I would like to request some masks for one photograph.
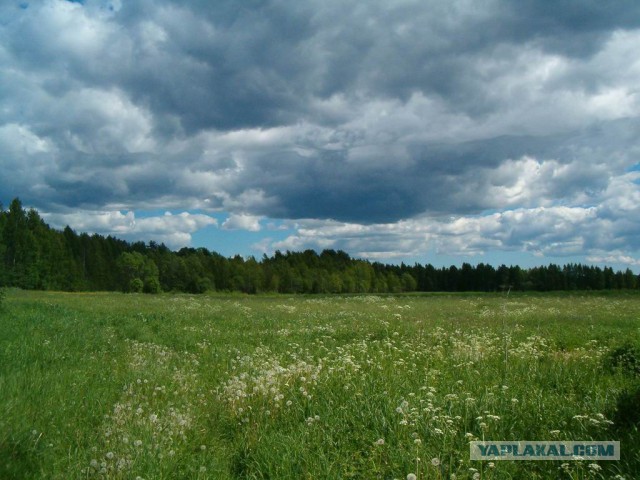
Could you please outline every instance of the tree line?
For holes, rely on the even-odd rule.
[[[234,291],[248,293],[272,292],[287,293],[395,293],[417,291],[524,291],[634,289],[640,288],[640,278],[629,269],[615,272],[612,268],[575,264],[542,266],[528,269],[503,265],[496,268],[487,264],[453,266],[437,268],[431,265],[392,265],[352,258],[346,252],[333,250],[276,253],[260,258],[236,256],[229,258],[203,248],[185,248],[175,251],[155,242],[129,242],[109,236],[78,234],[68,226],[62,231],[49,227],[34,209],[25,210],[17,197],[6,211],[0,204],[0,285],[30,289],[74,291],[175,292],[203,293],[209,291]]]

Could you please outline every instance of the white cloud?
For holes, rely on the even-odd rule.
[[[598,264],[613,265],[626,265],[630,268],[635,267],[640,267],[640,258],[637,258],[622,254],[618,253],[609,254],[588,256],[587,259],[590,262]]]
[[[156,216],[137,218],[134,212],[106,211],[76,211],[72,213],[42,213],[43,218],[54,227],[61,228],[67,225],[79,232],[96,233],[103,235],[112,235],[129,240],[155,241],[163,243],[172,248],[189,246],[191,242],[191,234],[209,226],[217,226],[217,220],[207,215],[184,212],[179,214],[172,214],[168,212],[161,216]]]
[[[513,210],[478,216],[461,216],[448,219],[433,217],[424,217],[387,224],[374,224],[368,225],[329,221],[319,221],[297,222],[295,233],[284,240],[272,243],[270,250],[290,250],[334,248],[342,249],[364,257],[376,259],[417,258],[432,252],[449,256],[475,256],[497,251],[526,252],[539,256],[560,257],[571,255],[582,255],[600,252],[615,238],[624,238],[623,249],[636,252],[640,247],[637,238],[624,236],[621,225],[602,216],[602,211],[597,207],[570,207],[556,206]],[[630,223],[636,230],[640,229],[640,215]]]
[[[244,214],[233,214],[223,222],[222,227],[223,229],[232,230],[236,229],[249,231],[256,232],[261,230],[260,220],[259,216],[248,215]]]

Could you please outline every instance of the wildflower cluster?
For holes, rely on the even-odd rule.
[[[123,386],[121,398],[114,404],[110,414],[105,415],[102,431],[102,441],[100,447],[93,447],[94,456],[84,470],[85,474],[111,477],[117,475],[126,476],[136,471],[136,462],[142,458],[159,462],[164,458],[175,456],[177,450],[186,446],[195,423],[195,408],[197,402],[206,403],[206,395],[199,390],[199,378],[190,369],[199,362],[194,356],[185,352],[178,353],[156,344],[129,341],[130,353],[129,369],[141,375],[133,381]],[[167,383],[157,383],[161,379]]]

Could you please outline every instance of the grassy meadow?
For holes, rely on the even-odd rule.
[[[0,315],[0,478],[5,479],[379,479],[478,479],[563,478],[567,479],[640,478],[639,394],[640,346],[640,297],[636,294],[492,294],[326,297],[145,295],[106,293],[55,293],[8,290]],[[622,461],[510,461],[482,462],[469,460],[469,440],[620,440]]]

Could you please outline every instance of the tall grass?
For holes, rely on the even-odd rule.
[[[637,478],[640,474],[640,436],[633,412],[637,378],[632,369],[610,367],[623,345],[640,345],[640,297],[632,295],[469,295],[314,297],[257,296],[155,296],[111,294],[63,294],[10,291],[0,319],[0,478],[203,478],[338,478],[424,479],[581,478]],[[621,462],[481,462],[469,460],[470,440],[621,440]]]

